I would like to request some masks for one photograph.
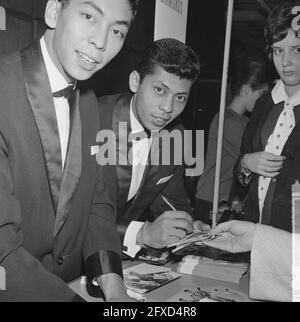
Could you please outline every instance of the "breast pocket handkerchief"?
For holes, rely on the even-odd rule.
[[[158,185],[163,184],[167,182],[172,178],[174,174],[171,175],[167,177],[162,178],[155,184]]]

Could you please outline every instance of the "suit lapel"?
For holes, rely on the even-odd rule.
[[[126,207],[127,200],[130,186],[131,182],[132,171],[132,167],[129,163],[128,156],[129,151],[132,151],[132,142],[128,142],[128,135],[131,131],[130,114],[130,107],[131,96],[127,95],[121,99],[115,107],[114,110],[112,122],[113,126],[112,125],[113,130],[116,134],[116,143],[117,163],[116,167],[117,187],[117,196],[118,214],[122,214]]]
[[[43,149],[53,203],[54,211],[55,213],[58,205],[61,177],[62,177],[61,160],[61,151],[56,117],[54,104],[49,81],[38,40],[30,46],[24,49],[21,53],[21,60],[27,93],[28,97],[40,136]]]
[[[125,216],[131,220],[136,220],[145,209],[156,197],[160,190],[159,188],[164,186],[163,184],[158,187],[157,184],[161,178],[169,177],[174,171],[174,166],[168,165],[162,165],[162,159],[161,161],[162,153],[162,140],[158,140],[159,137],[154,135],[151,148],[148,159],[148,165],[146,166],[141,184],[133,201]],[[152,164],[152,160],[157,160],[159,164]],[[172,150],[171,153],[172,156]]]
[[[71,115],[71,127],[69,140],[68,149],[61,185],[59,202],[57,212],[54,233],[54,237],[59,232],[68,216],[72,205],[72,201],[78,184],[81,172],[82,164],[82,134],[80,114],[79,107],[79,91],[76,91],[76,95],[74,97],[74,102],[70,102],[70,109],[73,108]]]

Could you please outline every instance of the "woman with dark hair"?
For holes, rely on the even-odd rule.
[[[223,139],[219,202],[224,201],[228,201],[233,181],[233,168],[240,154],[240,149],[243,133],[249,120],[245,113],[252,112],[255,102],[262,94],[268,90],[267,77],[267,63],[264,55],[258,52],[243,54],[238,57],[232,67],[231,88],[231,99],[226,109],[225,114]],[[210,223],[210,211],[212,211],[214,190],[215,170],[217,145],[219,112],[217,113],[212,121],[209,132],[208,147],[205,162],[205,169],[198,182],[195,203],[195,217],[206,223]]]
[[[237,174],[241,183],[249,188],[247,198],[245,219],[252,222],[270,225],[283,230],[292,231],[292,205],[291,198],[292,186],[300,177],[300,63],[299,7],[300,1],[288,1],[276,6],[268,18],[265,29],[265,37],[268,54],[274,65],[280,78],[270,93],[264,96],[257,102],[243,139],[240,158],[237,167]]]

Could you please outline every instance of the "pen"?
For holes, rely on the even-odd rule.
[[[164,201],[173,211],[177,211],[173,204],[164,196],[162,194],[161,197]]]
[[[177,210],[170,200],[168,200],[168,198],[163,195],[161,195],[161,197],[164,201],[173,211],[177,211]],[[189,235],[193,233],[192,231],[190,232],[186,230],[186,234]],[[171,247],[175,245],[176,244],[178,244],[176,243],[171,245],[167,246],[170,247]]]

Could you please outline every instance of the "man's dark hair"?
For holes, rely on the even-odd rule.
[[[288,1],[290,2],[285,2],[275,7],[274,8],[268,18],[265,28],[265,39],[267,44],[266,48],[269,59],[272,60],[273,55],[272,52],[272,47],[274,43],[283,40],[287,35],[289,30],[292,30],[295,34],[296,37],[300,38],[300,33],[292,29],[292,22],[294,18],[295,18],[297,14],[293,14],[292,11],[295,6],[300,6],[300,1]]]
[[[128,0],[130,4],[131,7],[131,11],[132,9],[134,16],[136,13],[138,8],[139,0]]]
[[[127,0],[129,3],[131,7],[131,11],[132,10],[134,15],[136,14],[139,1],[140,0]],[[64,7],[68,5],[68,3],[72,0],[59,0],[57,1],[62,2],[63,6]]]
[[[137,68],[141,82],[145,76],[153,74],[156,67],[160,67],[167,72],[175,75],[183,79],[187,79],[196,82],[200,71],[200,62],[199,58],[192,48],[175,39],[169,38],[165,38],[154,42],[146,48],[142,56],[142,58]]]
[[[248,85],[254,90],[260,89],[263,85],[267,84],[269,80],[268,73],[268,63],[267,59],[264,54],[258,51],[252,51],[250,52],[244,53],[236,57],[235,58],[230,67],[230,73],[231,75],[230,79],[231,89],[231,95],[234,96],[239,95],[241,89],[243,85]]]

